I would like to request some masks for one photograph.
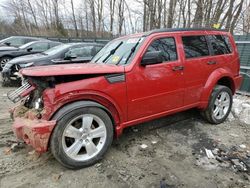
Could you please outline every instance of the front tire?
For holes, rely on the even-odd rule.
[[[3,68],[7,62],[11,60],[11,57],[6,57],[8,56],[4,57],[1,57],[0,60],[0,69],[2,72]]]
[[[231,110],[233,100],[232,95],[232,91],[228,87],[220,85],[216,85],[210,97],[209,103],[207,109],[201,112],[203,117],[209,122],[213,124],[219,124],[225,121],[225,120],[228,116]]]
[[[68,168],[73,169],[77,169],[85,167],[92,165],[101,159],[110,146],[113,140],[113,125],[111,120],[107,113],[103,110],[99,108],[95,107],[84,107],[74,110],[60,118],[52,134],[50,143],[51,151],[55,158],[63,165]]]

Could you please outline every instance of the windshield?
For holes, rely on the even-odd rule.
[[[2,40],[0,40],[0,42],[1,44],[5,42],[7,42],[12,39],[13,39],[13,37],[9,37],[7,38],[6,38]]]
[[[54,55],[70,47],[72,45],[66,44],[62,44],[60,45],[59,45],[49,49],[49,50],[44,51],[43,54],[48,55]]]
[[[4,44],[8,43],[8,45],[13,46],[19,46],[23,45],[24,40],[22,38],[18,37],[10,37],[6,38],[2,40],[0,40],[0,44]]]
[[[103,63],[108,64],[121,65],[128,64],[130,63],[133,56],[141,44],[144,39],[143,37],[138,37],[136,38],[129,38],[114,40],[110,42],[103,48],[98,53],[91,61],[93,63]]]

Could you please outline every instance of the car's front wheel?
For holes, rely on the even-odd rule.
[[[11,60],[11,58],[9,57],[3,57],[1,58],[0,59],[0,69],[3,70],[3,68],[7,62]]]
[[[213,124],[218,124],[224,122],[225,120],[228,116],[231,110],[233,100],[232,95],[232,91],[228,87],[220,85],[216,85],[210,97],[210,100],[208,106],[206,110],[202,112],[202,116],[209,122]]]
[[[77,169],[89,166],[95,163],[102,158],[104,154],[107,150],[111,144],[113,139],[113,127],[111,119],[105,111],[99,108],[93,107],[84,107],[72,111],[61,118],[58,122],[52,134],[51,141],[50,140],[51,151],[56,159],[62,164],[67,167],[73,169]]]

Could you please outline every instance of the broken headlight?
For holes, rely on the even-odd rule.
[[[43,108],[43,102],[41,97],[37,99],[34,103],[34,108],[37,110],[42,110]]]

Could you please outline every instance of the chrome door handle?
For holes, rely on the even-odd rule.
[[[209,65],[214,65],[218,63],[215,61],[210,61],[206,63]]]
[[[174,71],[179,71],[184,70],[184,66],[175,66],[171,69]]]

